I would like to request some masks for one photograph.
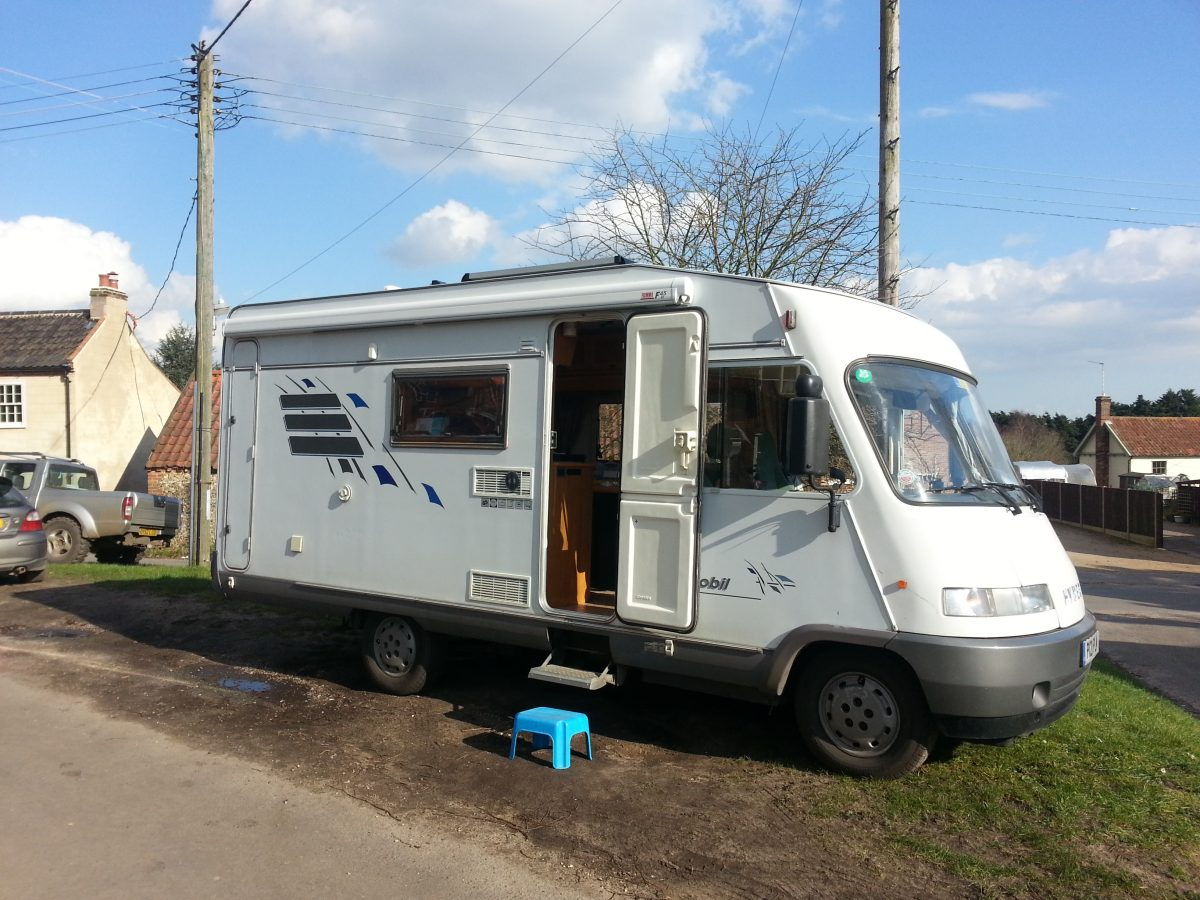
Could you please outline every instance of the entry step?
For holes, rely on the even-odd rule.
[[[552,662],[552,655],[541,665],[530,669],[528,678],[592,690],[598,690],[610,684],[615,684],[615,679],[607,666],[600,672],[570,667]]]

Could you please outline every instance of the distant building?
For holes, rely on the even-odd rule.
[[[146,489],[145,463],[179,393],[134,337],[125,293],[119,290],[116,273],[100,274],[99,286],[90,290],[90,307],[83,309],[0,313],[0,451],[23,451],[75,457],[97,470],[101,489]]]
[[[182,501],[181,526],[172,545],[174,549],[186,550],[189,545],[191,471],[194,442],[194,415],[195,379],[190,379],[184,387],[152,452],[146,462],[146,475],[150,492],[174,497]],[[212,413],[210,425],[212,435],[210,463],[210,471],[215,476],[218,470],[219,422],[221,379],[219,370],[212,373]],[[216,489],[217,481],[213,478],[213,495],[209,501],[210,517],[215,516]]]
[[[1122,476],[1132,473],[1200,478],[1200,417],[1139,417],[1111,415],[1111,397],[1101,396],[1096,398],[1096,421],[1085,435],[1076,451],[1077,462],[1091,465],[1098,485],[1119,488]]]

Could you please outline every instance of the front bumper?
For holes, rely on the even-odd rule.
[[[1081,666],[1081,643],[1097,630],[1094,616],[1088,614],[1073,626],[1044,634],[1011,638],[975,639],[899,634],[887,647],[906,660],[920,680],[931,711],[943,733],[952,738],[972,740],[1001,740],[1026,734],[1046,726],[1069,711],[1077,699],[1089,667]]]

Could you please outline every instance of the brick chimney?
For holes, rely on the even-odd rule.
[[[1109,467],[1110,435],[1108,424],[1112,417],[1111,412],[1111,400],[1109,396],[1102,395],[1095,398],[1096,410],[1095,473],[1097,485],[1104,487],[1109,487]]]
[[[93,321],[111,317],[118,317],[123,319],[127,311],[127,295],[118,289],[118,276],[116,272],[99,274],[99,287],[90,289],[90,316]]]

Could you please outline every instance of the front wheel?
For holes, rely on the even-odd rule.
[[[915,771],[926,761],[938,737],[922,693],[913,676],[899,661],[885,654],[858,649],[828,650],[807,662],[799,677],[795,698],[797,722],[805,745],[817,760],[830,769],[846,774],[886,779],[897,778]]]
[[[443,642],[441,638],[422,629],[416,622],[404,617],[373,613],[367,616],[361,639],[361,653],[364,665],[371,679],[384,691],[401,696],[418,693],[430,684],[440,672],[443,656]]]

